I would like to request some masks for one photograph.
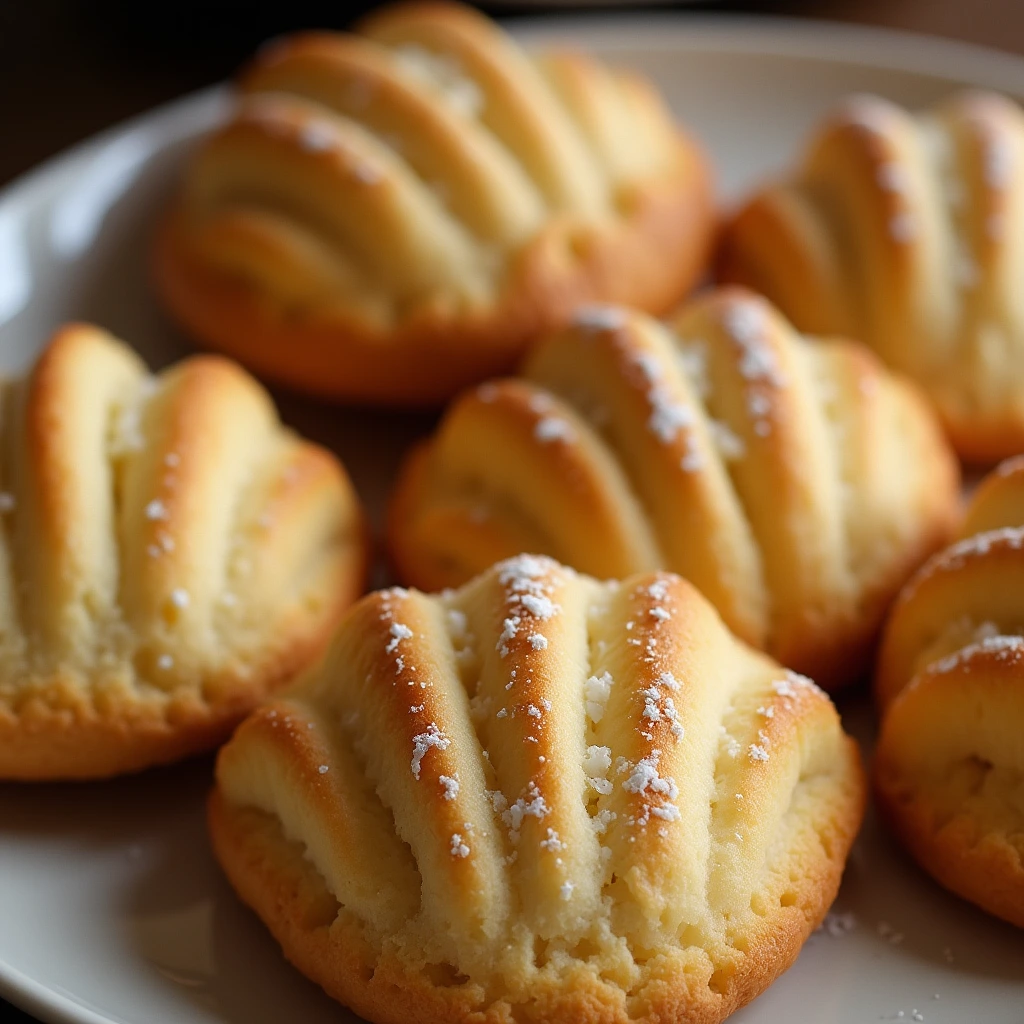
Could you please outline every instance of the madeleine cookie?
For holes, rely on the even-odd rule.
[[[695,588],[672,574],[650,574],[602,584],[539,556],[520,556],[494,567],[461,590],[434,597],[398,588],[369,595],[346,616],[323,663],[286,694],[252,714],[220,753],[210,815],[215,852],[239,895],[261,916],[295,966],[374,1024],[592,1021],[607,1024],[721,1021],[788,969],[836,894],[846,857],[862,817],[865,789],[858,751],[822,690],[735,639]]]
[[[1024,255],[1024,115],[1016,104],[993,93],[965,93],[918,117],[876,96],[851,96],[819,129],[794,175],[757,193],[726,228],[719,264],[722,279],[752,286],[777,304],[799,329],[814,333],[838,333],[868,342],[889,364],[917,380],[937,407],[956,448],[964,458],[991,461],[1024,450],[1024,311],[1017,282]]]
[[[181,192],[160,233],[156,253],[157,284],[170,311],[202,344],[224,351],[266,376],[306,391],[351,400],[398,405],[438,404],[460,388],[510,368],[537,332],[565,321],[580,301],[623,301],[660,313],[672,307],[706,268],[714,217],[709,170],[700,150],[673,122],[665,103],[644,79],[571,52],[528,55],[487,17],[456,4],[429,3],[396,6],[370,16],[356,35],[310,33],[289,37],[262,50],[240,79],[236,112],[201,147],[188,166]]]
[[[216,357],[192,358],[152,377],[131,349],[95,327],[71,324],[58,332],[26,379],[3,384],[0,415],[0,779],[90,778],[136,770],[215,747],[266,694],[319,655],[340,613],[362,590],[367,553],[362,515],[347,476],[333,456],[282,428],[268,394],[236,365]]]
[[[883,717],[874,770],[876,791],[888,821],[913,856],[945,887],[1000,917],[1024,928],[1024,568],[1024,459],[1013,459],[983,481],[973,500],[960,540],[927,563],[900,596],[887,627],[879,665],[876,690]]]
[[[810,342],[798,336],[768,303],[736,288],[697,299],[664,325],[631,311],[608,307],[582,309],[571,326],[537,344],[516,379],[493,381],[465,394],[450,407],[434,437],[413,451],[401,475],[390,511],[389,542],[400,580],[428,590],[459,584],[498,559],[525,550],[541,550],[593,576],[618,578],[659,567],[680,573],[701,589],[737,635],[832,689],[866,669],[887,606],[913,569],[949,536],[958,505],[958,470],[935,419],[914,389],[884,370],[867,349],[842,341]]]

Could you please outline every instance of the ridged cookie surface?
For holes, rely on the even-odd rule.
[[[268,394],[236,365],[212,356],[190,359],[152,377],[131,349],[95,327],[73,324],[58,332],[27,377],[0,388],[0,779],[93,778],[141,768],[214,747],[269,690],[303,667],[321,650],[339,615],[362,589],[366,555],[361,512],[344,470],[330,454],[283,429]]]
[[[723,279],[754,287],[774,301],[799,328],[815,333],[838,333],[868,342],[889,364],[917,380],[935,404],[959,452],[966,458],[990,461],[1024,450],[1024,302],[1018,282],[1024,255],[1024,114],[1016,104],[996,94],[976,92],[957,95],[925,114],[915,115],[872,95],[851,97],[817,130],[798,169],[788,179],[765,187],[744,206],[726,229],[719,266]]]
[[[664,567],[688,578],[710,599],[737,635],[833,688],[866,668],[886,607],[913,569],[950,535],[958,503],[958,468],[933,415],[912,386],[888,373],[866,349],[851,343],[802,339],[766,301],[736,288],[698,298],[664,324],[614,306],[582,309],[571,326],[536,345],[516,378],[484,384],[453,402],[434,436],[411,455],[399,480],[390,515],[389,541],[400,579],[425,590],[460,584],[494,561],[520,551],[539,550],[603,579]]]
[[[789,966],[833,899],[863,808],[864,787],[857,749],[822,690],[735,639],[692,585],[668,573],[602,584],[539,556],[521,556],[498,565],[461,590],[433,597],[397,588],[370,595],[347,614],[323,663],[287,694],[253,713],[220,754],[210,812],[215,851],[237,891],[265,920],[291,961],[335,997],[377,1024],[499,1022],[719,1022]]]
[[[713,218],[709,173],[701,152],[675,125],[665,104],[646,81],[569,51],[530,56],[488,18],[456,4],[401,5],[373,15],[355,35],[312,33],[289,37],[263,50],[241,77],[236,112],[196,153],[157,245],[157,281],[172,312],[203,343],[231,354],[267,376],[322,395],[389,404],[435,404],[466,385],[510,368],[536,332],[566,319],[578,301],[626,301],[660,313],[672,307],[705,269]]]
[[[887,818],[915,858],[946,887],[997,915],[1024,928],[1024,458],[1005,462],[981,484],[972,501],[960,540],[928,562],[904,590],[887,625],[875,688],[883,718],[875,765],[875,786]]]

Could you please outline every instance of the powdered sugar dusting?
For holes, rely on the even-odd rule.
[[[779,365],[776,352],[767,339],[768,315],[762,302],[750,299],[732,301],[722,313],[723,326],[740,349],[739,372],[749,385],[746,397],[748,412],[752,419],[754,432],[759,436],[767,436],[771,430],[770,414],[772,409],[770,395],[765,389],[775,390],[785,387],[786,381]]]
[[[680,460],[680,468],[686,473],[696,472],[704,468],[705,464],[704,458],[701,452],[697,449],[694,437],[692,433],[687,435],[686,443],[687,445],[687,450]]]
[[[565,443],[571,443],[575,438],[575,433],[569,422],[562,418],[551,415],[547,415],[538,420],[534,429],[534,436],[539,443],[546,444],[558,441]]]
[[[855,95],[847,100],[843,109],[843,116],[847,124],[851,127],[867,134],[882,134],[886,131],[887,125],[884,114],[879,110],[870,97],[859,95]]]
[[[608,795],[612,792],[613,784],[607,777],[612,765],[611,751],[609,747],[601,745],[591,745],[587,749],[583,765],[588,784],[593,789],[600,795]]]
[[[503,630],[499,637],[496,645],[496,649],[501,657],[505,657],[509,652],[508,642],[516,637],[521,619],[517,616],[505,618],[503,625]]]
[[[385,648],[385,652],[390,654],[394,652],[402,640],[409,639],[414,636],[413,631],[403,623],[394,622],[390,625],[389,632],[392,639],[388,642]]]
[[[660,379],[662,371],[661,365],[657,357],[653,353],[647,352],[639,352],[634,359],[634,364],[639,371],[648,383],[654,383]]]
[[[540,843],[540,847],[545,850],[551,852],[557,852],[565,849],[566,844],[560,839],[558,832],[554,829],[549,827],[546,831],[546,837]]]
[[[876,177],[879,187],[886,191],[895,192],[902,192],[906,190],[908,183],[908,176],[904,167],[894,162],[880,164],[876,173]]]
[[[555,565],[551,560],[539,556],[524,554],[507,560],[500,564],[498,572],[499,582],[514,592],[532,592],[534,587],[543,586],[543,580],[549,568]]]
[[[572,320],[573,326],[588,332],[595,333],[619,330],[626,326],[628,319],[627,313],[619,307],[604,305],[587,305],[577,309]]]
[[[668,803],[658,806],[650,807],[650,813],[654,816],[666,821],[672,821],[679,820],[681,816],[679,809],[675,804],[669,804]],[[665,834],[659,830],[659,834]]]
[[[405,72],[440,95],[451,108],[462,117],[475,118],[482,114],[486,105],[486,96],[479,84],[467,75],[460,61],[452,55],[434,52],[415,43],[410,43],[395,48],[391,53]]]
[[[311,152],[324,152],[332,150],[337,144],[337,134],[330,124],[320,121],[313,120],[306,123],[301,129],[298,136],[299,143],[302,148]]]
[[[1004,527],[975,534],[952,545],[939,556],[942,564],[949,569],[960,568],[966,559],[986,555],[994,546],[1020,549],[1024,543],[1024,527]]]
[[[675,799],[678,795],[678,790],[672,778],[662,779],[658,773],[657,766],[660,756],[660,751],[656,750],[638,762],[633,767],[627,779],[622,783],[623,789],[630,793],[641,794],[648,792],[667,795],[670,799]]]
[[[700,457],[688,432],[696,423],[696,417],[692,408],[683,402],[678,395],[674,395],[664,380],[664,369],[657,355],[653,352],[641,351],[634,356],[633,365],[639,370],[647,385],[646,398],[650,409],[646,427],[663,444],[671,444],[681,433],[686,432],[687,451],[684,460],[686,469],[699,469]]]
[[[650,727],[657,723],[667,723],[672,737],[678,741],[684,737],[684,728],[681,723],[679,714],[672,697],[664,693],[663,688],[675,692],[680,689],[680,684],[671,672],[662,672],[656,682],[638,692],[644,703],[640,718],[640,732],[647,738],[651,738]]]
[[[694,413],[689,407],[671,397],[665,388],[656,385],[651,388],[647,395],[651,410],[648,422],[648,429],[664,444],[671,443],[681,431],[692,426],[695,421]]]
[[[425,731],[413,737],[413,751],[411,761],[411,769],[413,776],[417,781],[420,777],[422,761],[431,749],[446,750],[451,744],[451,740],[444,735],[434,722],[430,722]]]
[[[1014,151],[1007,137],[992,130],[983,130],[983,147],[982,154],[984,179],[987,185],[994,190],[1001,191],[1007,189],[1012,182],[1015,169]]]
[[[310,153],[332,153],[345,154],[347,162],[346,170],[362,184],[373,185],[380,181],[382,177],[381,172],[353,154],[346,151],[346,147],[342,138],[332,125],[324,121],[308,121],[300,130],[297,137],[300,147]]]
[[[828,912],[819,930],[825,932],[833,938],[840,938],[848,934],[856,928],[857,924],[855,915],[850,912],[843,913],[835,912]]]
[[[502,657],[506,657],[510,649],[510,642],[517,637],[521,626],[553,619],[562,609],[551,597],[552,587],[548,570],[555,565],[549,560],[529,555],[520,555],[501,564],[498,571],[499,582],[506,588],[506,599],[512,613],[504,619],[502,632],[498,638],[496,649]],[[527,642],[533,650],[542,650],[548,647],[548,637],[532,628],[527,635]]]
[[[660,749],[653,749],[650,754],[634,764],[626,762],[621,766],[628,776],[622,783],[622,788],[629,794],[645,796],[648,802],[643,813],[635,819],[635,823],[645,827],[651,813],[664,820],[675,820],[678,816],[678,811],[673,802],[678,798],[679,790],[673,778],[660,776],[658,766],[661,754]],[[651,798],[660,796],[664,798],[660,803],[654,804]]]
[[[824,697],[824,693],[812,679],[791,670],[786,670],[784,678],[772,682],[772,688],[774,693],[785,701],[795,699],[801,690],[811,691]]]
[[[971,660],[975,656],[981,654],[993,656],[999,660],[1016,662],[1024,659],[1024,637],[1017,635],[997,635],[984,637],[937,661],[930,667],[930,671],[944,674],[952,671]]]
[[[724,422],[710,418],[708,424],[712,439],[718,452],[726,462],[738,460],[746,454],[746,448],[742,439]]]
[[[380,182],[383,177],[381,171],[362,161],[351,161],[348,165],[348,170],[357,181],[365,185],[374,185]]]
[[[525,818],[530,817],[540,820],[547,816],[550,810],[535,782],[531,780],[523,795],[501,812],[502,820],[509,830],[510,841],[516,844],[519,840],[521,827]]]
[[[552,618],[560,609],[550,598],[542,594],[527,593],[520,596],[519,601],[526,610],[537,619],[544,620]]]
[[[592,722],[599,723],[603,718],[614,680],[609,672],[605,671],[600,676],[591,675],[584,685],[585,702],[587,715]]]
[[[707,344],[703,341],[686,341],[680,340],[677,350],[677,360],[691,386],[698,397],[705,398],[710,392],[710,383],[707,362]]]

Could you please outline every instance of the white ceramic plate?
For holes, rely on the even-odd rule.
[[[207,760],[101,786],[0,787],[0,994],[47,1022],[199,1024],[354,1021],[288,966],[255,917],[238,905],[212,862],[203,828],[203,799],[211,775]],[[710,147],[728,197],[789,162],[808,127],[837,97],[854,90],[873,90],[915,107],[962,85],[990,86],[1024,99],[1024,60],[973,48],[875,31],[779,21],[645,16],[553,21],[516,28],[530,42],[556,38],[592,48],[655,77],[680,115]],[[0,369],[21,369],[58,323],[67,318],[94,319],[132,341],[157,365],[188,351],[155,307],[146,278],[147,238],[188,143],[223,114],[225,96],[215,92],[190,98],[105,134],[25,177],[0,196]],[[812,938],[795,967],[767,993],[733,1018],[739,1024],[858,1024],[879,1020],[926,1021],[930,1024],[1020,1024],[1024,1019],[1024,936],[947,895],[913,867],[869,820],[850,863],[831,927]],[[375,514],[379,513],[394,463],[409,440],[428,425],[424,418],[339,411],[290,396],[280,396],[288,420],[340,450]],[[869,732],[870,713],[863,697],[850,700],[847,715],[861,736]]]

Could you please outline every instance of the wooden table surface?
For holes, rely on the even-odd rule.
[[[0,0],[0,185],[70,145],[118,121],[230,75],[261,40],[298,27],[346,27],[336,13],[344,7],[301,0],[289,0],[271,12],[255,4],[234,26],[221,24],[226,18],[209,13],[223,6],[210,0],[179,0],[173,5],[138,4],[127,0],[97,0],[85,5],[69,0]],[[958,39],[1024,54],[1024,2],[1013,0],[769,0],[757,3],[697,3],[679,9],[718,13],[766,13],[878,25]],[[0,1017],[14,1024],[32,1024],[32,1019],[0,1002]],[[488,4],[490,12],[503,15],[514,8]],[[536,17],[537,6],[514,11]],[[152,14],[157,6],[168,13]]]

